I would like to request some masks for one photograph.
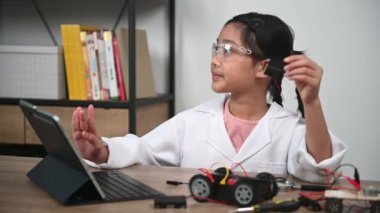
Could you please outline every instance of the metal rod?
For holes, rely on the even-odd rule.
[[[129,62],[129,102],[129,132],[135,134],[136,132],[136,53],[136,49],[135,30],[136,32],[135,25],[135,0],[129,0],[128,13],[128,32]]]
[[[173,117],[175,113],[175,1],[173,0],[169,0],[169,52],[169,92],[173,97],[173,98],[169,103],[169,117]]]
[[[57,42],[47,22],[42,12],[37,4],[35,0],[31,0],[32,4],[33,4],[35,9],[36,9],[36,11],[44,25],[49,34],[51,39],[52,39],[54,45],[57,46]]]
[[[125,10],[126,7],[127,9],[128,3],[130,1],[126,0],[125,0],[123,5],[120,10],[118,16],[112,29],[112,31],[114,34],[117,27],[118,26],[121,19]]]

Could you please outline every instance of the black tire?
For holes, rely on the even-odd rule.
[[[213,192],[213,188],[211,182],[206,176],[199,174],[198,175],[194,175],[190,180],[189,185],[190,192],[192,196],[196,201],[200,202],[204,202],[208,201],[209,197],[212,196]]]
[[[254,193],[252,185],[247,183],[248,182],[241,182],[236,184],[233,190],[234,200],[235,203],[240,206],[248,206],[252,205],[254,198]]]
[[[341,199],[333,198],[327,198],[325,204],[325,212],[330,213],[341,213],[343,209],[343,201]]]
[[[276,180],[276,178],[270,173],[266,172],[262,172],[258,174],[257,174],[256,178],[263,180],[269,181],[270,185],[270,192],[263,198],[267,199],[271,199],[276,196],[279,190]]]
[[[377,202],[373,202],[371,205],[370,212],[373,213],[380,213],[380,201],[375,201]]]

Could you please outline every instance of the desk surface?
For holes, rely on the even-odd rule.
[[[237,207],[213,203],[199,203],[190,198],[187,199],[187,208],[177,209],[170,208],[168,209],[153,209],[153,199],[135,201],[107,203],[75,206],[64,206],[27,178],[26,173],[38,163],[42,159],[38,158],[0,156],[0,212],[68,212],[72,213],[81,212],[134,212],[187,212],[208,213],[212,211],[216,212],[227,213],[231,210]],[[188,169],[169,167],[161,167],[136,165],[131,167],[123,169],[121,171],[143,182],[168,195],[190,195],[187,184],[176,186],[167,185],[165,180],[172,180],[188,182],[191,177],[198,172],[196,169]],[[297,197],[297,192],[287,193],[282,192],[276,197]],[[301,209],[303,212],[307,209]]]

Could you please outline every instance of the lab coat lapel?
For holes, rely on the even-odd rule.
[[[255,128],[248,137],[237,154],[234,160],[235,162],[240,163],[244,162],[249,158],[258,153],[272,142],[271,140],[270,127],[270,123],[271,119],[275,119],[277,118],[289,116],[290,112],[286,111],[280,106],[276,103],[272,103],[268,111],[265,115],[259,122]]]
[[[269,129],[269,123],[270,117],[268,116],[264,116],[259,122],[255,128],[248,137],[237,154],[235,159],[234,160],[235,162],[240,163],[244,162],[247,159],[258,153],[261,150],[271,143],[271,141]]]
[[[207,141],[213,148],[225,156],[228,160],[232,161],[235,157],[236,156],[236,152],[229,137],[223,120],[223,116],[221,115],[217,115],[214,120],[212,124],[212,127],[208,138]]]

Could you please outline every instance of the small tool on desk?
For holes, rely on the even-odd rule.
[[[289,200],[291,201],[286,201],[278,203],[270,203],[266,204],[256,205],[249,207],[244,207],[229,211],[229,213],[245,213],[264,212],[293,212],[299,209],[300,205],[299,201],[295,200]]]
[[[277,181],[277,184],[280,190],[293,190],[310,191],[324,191],[330,188],[330,186],[326,185],[311,185],[305,184],[297,185],[294,183],[286,179],[284,180]]]

